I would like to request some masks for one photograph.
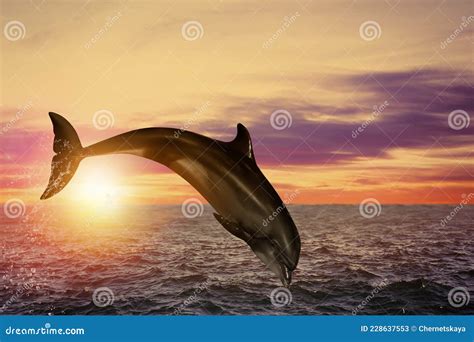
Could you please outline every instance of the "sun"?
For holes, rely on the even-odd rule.
[[[120,182],[119,169],[113,164],[105,162],[98,163],[98,160],[93,160],[93,163],[84,161],[79,167],[77,173],[71,183],[71,190],[69,194],[75,205],[80,207],[89,211],[99,211],[104,213],[116,211],[122,201],[123,191],[123,187]]]
[[[97,205],[102,207],[113,203],[117,196],[117,184],[109,178],[108,179],[92,180],[88,180],[79,187],[79,192],[78,197],[83,200],[91,204]]]

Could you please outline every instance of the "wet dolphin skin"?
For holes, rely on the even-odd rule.
[[[61,191],[72,178],[81,160],[88,157],[112,154],[130,154],[146,158],[165,165],[186,180],[204,197],[215,210],[214,216],[227,231],[246,242],[261,261],[278,276],[284,286],[290,286],[291,276],[298,263],[301,245],[298,231],[284,203],[257,165],[249,132],[242,124],[237,124],[237,134],[234,140],[225,142],[213,139],[188,131],[172,128],[146,128],[134,130],[120,134],[87,147],[82,147],[79,137],[72,125],[61,115],[49,112],[55,136],[53,146],[55,154],[52,161],[51,173],[48,185],[40,199],[47,199]]]

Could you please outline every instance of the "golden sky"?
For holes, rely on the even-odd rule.
[[[382,203],[459,203],[473,188],[473,123],[469,124],[473,114],[473,51],[474,13],[471,1],[189,1],[95,1],[1,0],[1,41],[0,177],[2,202],[14,197],[29,202],[37,201],[47,183],[52,155],[52,129],[47,113],[53,111],[62,114],[75,126],[84,145],[133,129],[154,126],[181,127],[219,139],[232,139],[238,121],[247,126],[252,136],[257,162],[281,196],[298,190],[294,203],[358,203],[366,198],[376,198]],[[131,203],[178,203],[198,193],[177,175],[150,161],[128,156],[107,156],[83,161],[70,185],[51,200],[78,199],[79,195],[114,196]],[[292,122],[276,129],[271,114],[276,112]],[[111,121],[93,121],[102,115]]]

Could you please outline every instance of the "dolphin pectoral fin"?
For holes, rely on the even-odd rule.
[[[214,216],[223,227],[233,235],[243,240],[247,243],[258,258],[264,263],[267,268],[279,277],[283,285],[288,287],[291,282],[291,272],[284,263],[281,262],[280,253],[275,253],[274,243],[267,238],[256,237],[251,235],[236,223],[231,221],[214,212]]]
[[[239,123],[237,126],[237,134],[233,141],[232,140],[229,144],[232,149],[246,156],[250,159],[255,162],[255,159],[250,134],[245,126]]]
[[[233,235],[247,242],[251,239],[251,235],[246,232],[236,223],[231,221],[216,213],[213,213],[214,216],[219,223],[228,231]]]

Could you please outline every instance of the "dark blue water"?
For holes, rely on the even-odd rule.
[[[453,210],[453,206],[383,206],[380,215],[371,219],[361,217],[358,206],[290,206],[290,211],[300,231],[302,244],[300,263],[294,275],[290,293],[282,293],[273,306],[270,293],[280,286],[279,281],[261,263],[244,243],[226,232],[212,216],[212,209],[206,205],[202,216],[192,219],[184,217],[179,206],[142,206],[111,213],[104,211],[77,213],[77,209],[47,206],[41,207],[29,206],[22,218],[12,219],[1,216],[0,306],[4,314],[112,314],[155,315],[184,314],[188,315],[257,314],[283,315],[420,314],[474,314],[474,260],[474,248],[472,244],[474,207],[463,207],[445,227],[439,221]]]

